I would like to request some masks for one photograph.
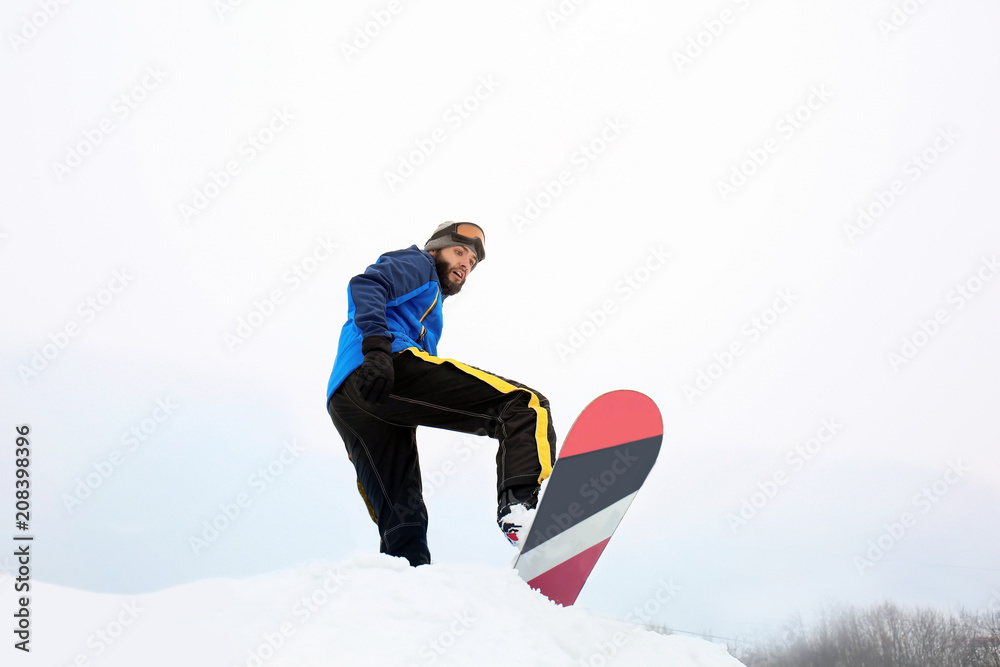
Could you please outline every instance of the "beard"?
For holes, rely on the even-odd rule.
[[[453,280],[451,276],[452,266],[447,262],[436,258],[435,265],[442,291],[446,295],[453,295],[459,293],[464,283],[458,283]]]

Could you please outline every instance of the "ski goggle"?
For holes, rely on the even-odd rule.
[[[472,247],[476,253],[477,257],[477,263],[482,261],[485,257],[485,235],[482,229],[477,225],[473,223],[463,222],[456,222],[438,231],[432,235],[431,240],[447,236],[457,243],[455,245],[466,245]]]

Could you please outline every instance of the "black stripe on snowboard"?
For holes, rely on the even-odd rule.
[[[662,434],[649,438],[561,458],[558,461],[546,489],[533,524],[522,551],[526,552],[603,510],[638,490],[655,463],[662,439]]]

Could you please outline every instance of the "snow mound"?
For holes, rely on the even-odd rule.
[[[36,626],[32,639],[32,657],[45,664],[119,666],[307,667],[518,666],[559,667],[603,666],[740,667],[723,646],[688,637],[665,636],[576,607],[562,608],[529,588],[514,572],[474,566],[442,564],[411,568],[402,559],[366,555],[344,563],[311,561],[296,568],[240,580],[212,579],[138,596],[95,594],[40,583],[32,603]]]

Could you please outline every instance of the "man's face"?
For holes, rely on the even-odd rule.
[[[477,260],[476,253],[466,246],[451,246],[430,252],[436,259],[437,271],[444,293],[450,295],[456,294],[460,291]]]

